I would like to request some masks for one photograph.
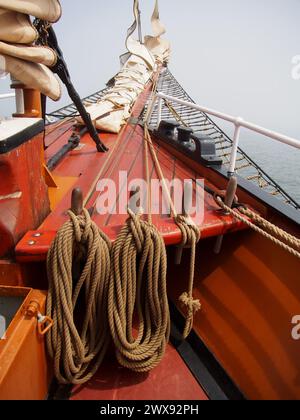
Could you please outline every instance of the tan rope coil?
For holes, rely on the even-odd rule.
[[[225,205],[221,197],[217,196],[216,195],[215,199],[218,205],[224,210],[242,222],[253,230],[280,247],[291,254],[300,259],[300,252],[278,239],[264,230],[247,219],[240,213],[242,213],[251,218],[254,214],[253,220],[259,223],[265,228],[273,231],[273,233],[277,232],[280,237],[287,240],[291,240],[292,238],[298,242],[299,240],[281,229],[273,225],[269,222],[261,217],[257,215],[250,210],[242,207],[239,208],[239,212]],[[286,238],[283,237],[286,235]]]
[[[136,372],[148,372],[159,364],[164,355],[170,332],[170,318],[166,285],[167,259],[165,245],[162,238],[156,228],[147,222],[141,220],[141,214],[136,215],[128,209],[129,217],[126,224],[123,228],[112,248],[112,268],[109,288],[108,309],[108,315],[111,334],[116,348],[116,356],[121,365]],[[139,324],[137,337],[134,337],[133,332],[135,309]]]
[[[70,220],[59,230],[48,254],[47,265],[49,284],[49,289],[47,301],[47,315],[53,319],[54,323],[53,327],[47,335],[47,346],[49,354],[54,361],[54,369],[57,380],[62,384],[81,384],[86,382],[96,373],[102,362],[110,341],[107,317],[107,302],[110,267],[110,251],[111,245],[108,239],[92,221],[87,210],[83,210],[83,216],[76,216],[73,212],[69,211]],[[83,267],[78,283],[73,286],[73,275],[72,270],[80,256]],[[75,320],[77,309],[81,302],[84,306],[84,313],[80,312],[81,318]]]
[[[193,298],[194,276],[195,269],[196,249],[197,244],[199,241],[201,236],[200,231],[196,225],[188,220],[185,216],[177,216],[176,222],[182,233],[182,245],[187,246],[191,248],[191,252],[190,265],[189,275],[188,292],[183,293],[180,297],[179,300],[183,305],[187,307],[187,312],[186,321],[183,333],[183,339],[187,338],[191,332],[193,327],[194,315],[197,312],[201,309],[201,304],[199,300]]]

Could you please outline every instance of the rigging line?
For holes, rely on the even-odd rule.
[[[119,189],[119,194],[116,201],[115,202],[112,209],[111,210],[108,218],[105,224],[107,227],[115,210],[120,196],[120,195],[126,186],[126,181],[122,186],[120,190]],[[140,153],[141,147],[142,149],[142,144],[141,144],[133,161],[128,171],[128,175],[130,175],[131,172],[138,159]]]
[[[95,180],[92,184],[91,187],[84,200],[84,206],[86,206],[88,202],[91,198],[95,191],[100,178],[102,178],[103,175],[108,168],[108,164],[109,165],[110,165],[114,155],[114,153],[117,149],[120,144],[121,139],[127,127],[127,123],[126,125],[124,125],[119,134],[113,147],[109,153],[110,153],[107,160],[105,162],[98,174],[96,175]],[[127,136],[126,139],[123,144],[122,151],[123,153],[129,141],[130,137],[130,135],[135,131],[134,127]],[[109,168],[110,170],[110,175],[113,169],[114,170],[116,165],[122,157],[122,153],[119,153],[116,160],[114,162],[112,168]],[[95,207],[95,203],[92,207],[92,212],[94,212]]]
[[[145,124],[145,135],[147,140],[150,147],[150,151],[153,159],[155,163],[157,173],[161,181],[164,192],[169,202],[174,219],[178,216],[178,215],[173,202],[171,198],[170,193],[167,187],[164,175],[163,174],[160,164],[158,160],[152,140],[148,129],[147,124]]]
[[[206,192],[212,196],[213,196],[220,191],[217,189],[215,189],[215,190],[205,185],[203,186],[198,183],[199,186]],[[174,160],[174,158],[169,158],[167,154],[164,154],[164,159],[170,163],[171,164],[173,164]],[[196,177],[193,179],[192,180],[197,184],[198,181]],[[146,139],[146,141],[150,144],[149,140]],[[154,146],[152,142],[153,148]]]
[[[149,224],[152,224],[152,190],[150,184],[149,164],[149,146],[147,141],[146,140],[145,136],[143,136],[144,140],[144,151],[145,169],[145,173],[147,185],[147,208],[148,220]]]
[[[165,195],[167,196],[175,221],[182,234],[182,247],[191,247],[191,255],[189,275],[188,291],[183,293],[180,297],[179,300],[187,309],[186,321],[183,333],[183,339],[187,338],[192,330],[193,326],[194,316],[201,308],[200,300],[193,298],[194,281],[196,252],[196,246],[200,239],[201,235],[201,231],[191,219],[186,215],[178,215],[168,189],[165,183],[165,179],[151,139],[147,124],[144,125],[145,132],[145,136],[149,142],[151,154],[156,166],[157,171],[161,180]]]
[[[260,167],[257,164],[253,159],[245,153],[243,149],[239,148],[239,152],[248,160],[255,169],[261,173],[264,178],[271,182],[274,187],[279,190],[282,197],[289,200],[291,205],[297,209],[300,209],[300,205],[275,181]],[[219,127],[217,125],[208,115],[204,114],[207,120],[211,122],[219,131],[223,135],[227,142],[232,143],[232,141],[226,133]],[[169,69],[167,70],[169,78],[172,78],[174,84],[178,84],[186,96],[186,97],[190,102],[195,103],[185,90],[181,87]]]
[[[95,191],[95,189],[97,185],[99,180],[102,176],[108,165],[112,159],[114,153],[120,142],[122,136],[127,127],[131,125],[127,123],[132,118],[134,110],[134,105],[131,110],[130,114],[125,125],[123,127],[118,135],[116,142],[109,154],[108,158],[101,169],[96,177],[94,182],[91,187],[85,199],[84,200],[84,207],[85,207]],[[137,127],[136,125],[133,130],[128,134],[127,141],[126,145],[124,145],[122,151],[124,151],[128,143],[130,138],[130,134],[132,134],[136,131]],[[111,175],[112,171],[116,168],[117,161],[115,161],[113,167],[113,168],[110,172]],[[95,207],[95,203],[92,207],[92,212],[94,212]],[[122,152],[117,156],[121,159]],[[156,83],[156,81],[152,81],[152,85]],[[142,109],[141,114],[144,113]],[[152,90],[153,92],[153,88],[152,86]]]
[[[147,190],[148,188],[147,195],[147,206],[148,220],[149,224],[152,224],[152,190],[150,184],[149,163],[149,144],[144,132],[143,138],[144,140],[144,150],[145,168],[146,174]],[[152,93],[151,91],[152,97],[152,102],[150,107],[148,108],[147,113],[147,118],[151,115],[149,110],[153,111],[153,109],[155,102],[155,97],[154,95],[157,90],[157,86],[159,77],[159,75],[156,80],[153,82]],[[155,163],[153,160],[153,173],[155,169]]]
[[[242,222],[247,226],[252,229],[257,233],[262,235],[265,238],[269,240],[294,256],[300,259],[300,253],[289,245],[276,238],[255,224],[251,221],[245,218],[245,216],[249,217],[256,222],[260,221],[261,225],[265,228],[270,228],[271,223],[261,217],[248,209],[248,208],[241,206],[236,210],[231,209],[230,207],[226,206],[221,197],[216,196],[215,199],[217,204],[227,212],[234,217]],[[299,241],[299,239],[295,238],[283,231],[274,226],[278,231],[284,232],[286,235],[285,240],[289,241],[292,237],[293,240]],[[244,215],[239,214],[243,213]]]
[[[164,192],[170,204],[171,210],[174,218],[176,218],[178,215],[168,189],[166,183],[155,149],[150,135],[147,123],[145,121],[144,126],[144,136],[150,148],[150,152],[156,168],[157,174],[159,177],[161,181]],[[152,115],[148,112],[152,112],[156,99],[155,95],[153,95],[152,100],[148,109],[147,116]],[[159,81],[156,81],[153,86],[152,93],[153,94],[156,90],[158,82]],[[147,117],[146,120],[147,122]]]
[[[131,110],[130,114],[125,125],[124,125],[119,133],[115,143],[106,161],[96,177],[94,182],[91,187],[85,199],[84,200],[84,206],[87,206],[86,205],[95,191],[95,189],[100,178],[103,174],[111,160],[114,153],[117,147],[118,147],[122,136],[127,127],[131,125],[127,123],[129,122],[132,117],[134,110],[134,105]],[[132,130],[130,134],[132,134],[136,129],[136,125]],[[129,140],[130,136],[128,133],[127,141],[126,146]],[[93,206],[93,211],[95,207],[96,206]],[[124,152],[124,148],[123,146],[123,150]]]

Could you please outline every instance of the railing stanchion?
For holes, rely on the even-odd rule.
[[[230,160],[230,164],[228,174],[229,176],[233,176],[235,174],[236,170],[236,163],[239,145],[239,143],[241,127],[240,123],[242,122],[242,119],[238,118],[235,124],[235,130],[234,135],[232,148]]]
[[[19,89],[16,89],[15,99],[16,101],[16,114],[20,115],[24,115],[25,113],[24,95],[24,93],[23,89],[17,88]]]

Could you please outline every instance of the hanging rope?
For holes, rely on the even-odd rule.
[[[201,309],[201,305],[199,300],[193,298],[194,277],[195,267],[196,250],[196,246],[200,239],[200,232],[196,225],[192,223],[188,223],[187,218],[183,216],[177,216],[176,222],[181,231],[182,235],[182,246],[191,248],[191,254],[190,263],[188,292],[185,292],[180,296],[179,301],[187,308],[187,312],[186,321],[183,333],[183,338],[186,339],[192,331],[193,326],[194,314]]]
[[[148,372],[159,364],[164,355],[170,332],[170,320],[166,284],[167,260],[165,245],[161,236],[153,225],[141,220],[141,215],[136,215],[128,209],[129,219],[119,235],[112,249],[112,268],[109,288],[108,309],[108,315],[111,334],[116,348],[117,359],[121,365],[136,372]],[[133,331],[135,311],[139,322],[138,333],[135,338]]]
[[[238,210],[234,210],[229,207],[225,205],[221,197],[217,196],[215,198],[217,204],[224,210],[234,217],[242,222],[250,228],[286,251],[298,258],[300,258],[300,252],[288,245],[264,230],[267,229],[271,231],[276,235],[299,248],[299,239],[291,235],[279,228],[269,222],[250,210],[243,207],[239,207]],[[256,223],[262,226],[265,229],[263,229],[247,219],[245,216],[249,217]],[[244,215],[240,214],[243,213]]]
[[[187,217],[182,215],[178,215],[169,191],[166,185],[165,179],[152,141],[147,124],[145,124],[144,134],[146,147],[150,148],[151,155],[155,165],[157,173],[162,184],[163,191],[170,205],[173,216],[175,221],[182,233],[182,246],[191,248],[191,253],[189,279],[188,292],[183,293],[180,297],[179,300],[187,309],[186,321],[183,334],[183,339],[186,339],[189,335],[193,326],[194,314],[201,309],[200,301],[193,298],[194,279],[196,252],[196,246],[200,239],[201,235],[200,231],[196,225]]]
[[[107,302],[110,267],[110,243],[108,239],[91,220],[88,210],[83,210],[83,216],[76,216],[73,212],[69,211],[70,220],[59,230],[48,254],[47,265],[49,284],[49,289],[47,301],[47,315],[53,319],[54,323],[53,327],[47,335],[47,345],[49,354],[54,361],[54,369],[57,380],[62,384],[82,384],[88,381],[96,373],[102,362],[110,341],[107,318]],[[78,267],[80,272],[78,282],[73,285],[73,275]],[[79,314],[79,319],[75,319],[80,306],[85,307]]]
[[[148,222],[143,221],[140,213],[136,215],[128,208],[128,219],[112,248],[112,266],[109,290],[108,313],[111,334],[116,348],[116,356],[121,365],[136,372],[148,372],[158,365],[163,358],[170,333],[170,317],[167,294],[166,278],[167,270],[167,258],[165,245],[163,239],[156,228],[152,223],[149,160],[149,148],[146,140],[144,146],[145,175],[148,187],[147,201],[148,213]],[[133,328],[136,315],[138,326],[137,334],[133,335]],[[154,80],[152,94],[156,88],[156,84]]]

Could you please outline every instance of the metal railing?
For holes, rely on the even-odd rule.
[[[284,144],[300,149],[300,140],[295,139],[276,132],[271,130],[269,130],[254,124],[246,121],[240,117],[236,117],[214,110],[168,95],[158,92],[153,96],[152,110],[148,113],[147,124],[150,121],[156,100],[158,102],[157,121],[157,126],[159,126],[162,116],[162,108],[164,100],[169,102],[178,104],[204,113],[231,123],[234,125],[235,129],[230,157],[229,172],[228,170],[230,176],[236,172],[236,166],[240,137],[241,128],[244,128],[270,138]]]
[[[215,142],[217,156],[221,158],[225,167],[229,168],[233,140],[216,123],[208,114],[176,103],[172,104],[164,100],[162,112],[162,120],[174,119],[182,125],[191,128],[195,134],[199,134],[206,135]],[[271,196],[283,201],[300,211],[300,204],[286,191],[256,162],[239,146],[236,170],[239,176],[255,185]],[[162,92],[166,94],[183,100],[189,103],[196,104],[191,97],[180,84],[168,68],[160,74],[157,91]],[[155,125],[157,121],[158,106],[154,106],[154,110],[152,114],[151,125]],[[144,112],[144,119],[147,114],[152,97],[150,98]]]
[[[55,111],[48,114],[47,115],[48,117],[60,120],[61,119],[77,116],[78,112],[74,104],[72,103],[71,103]],[[101,99],[109,89],[108,87],[96,92],[93,94],[86,97],[82,98],[82,100],[85,105],[92,104],[96,103],[101,100]]]
[[[0,94],[0,100],[3,99],[8,99],[13,98],[15,97],[15,93],[9,93],[5,94]]]
[[[163,103],[162,119],[176,118],[182,124],[191,127],[195,133],[201,133],[206,135],[213,139],[216,145],[217,154],[223,161],[224,166],[228,167],[230,163],[230,158],[233,141],[209,116],[203,112],[177,104],[172,105]],[[293,197],[289,194],[261,167],[242,149],[238,147],[238,154],[236,172],[243,178],[263,190],[270,195],[290,205],[294,208],[300,210],[300,206]],[[178,82],[168,68],[159,76],[158,87],[158,91],[164,92],[170,96],[177,97],[191,104],[195,104],[193,100]],[[70,104],[54,112],[47,114],[51,119],[50,123],[69,117],[74,117],[77,113],[75,106]],[[91,104],[99,101],[107,91],[107,87],[83,99],[87,103]],[[155,125],[157,121],[157,105],[152,114],[151,125]],[[151,102],[151,97],[145,108],[144,115],[146,115],[149,106]]]

